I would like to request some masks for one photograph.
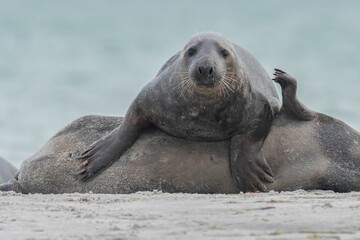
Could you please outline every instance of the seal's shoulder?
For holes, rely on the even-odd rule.
[[[180,51],[175,54],[169,59],[167,61],[161,68],[157,74],[156,76],[158,76],[160,74],[166,69],[170,66],[178,59],[180,55]]]

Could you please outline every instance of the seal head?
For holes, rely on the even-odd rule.
[[[200,94],[210,94],[219,93],[223,96],[235,91],[237,88],[236,74],[238,71],[238,63],[236,55],[236,51],[231,42],[219,34],[209,33],[201,33],[191,38],[180,53],[179,64],[179,71],[184,87],[192,90],[192,92]]]

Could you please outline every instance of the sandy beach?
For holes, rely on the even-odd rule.
[[[360,192],[342,193],[336,193],[329,191],[315,191],[309,192],[301,191],[277,193],[279,192],[227,195],[173,194],[157,192],[142,192],[126,195],[75,194],[49,195],[35,194],[25,195],[12,192],[0,192],[0,239],[176,239],[360,239]]]

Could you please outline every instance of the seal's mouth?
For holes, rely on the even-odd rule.
[[[214,76],[209,78],[203,77],[201,77],[203,78],[196,76],[192,78],[193,82],[195,83],[196,87],[200,88],[207,89],[215,88],[219,80],[218,78]]]
[[[198,87],[207,88],[214,88],[215,87],[215,83],[196,83],[197,88]]]

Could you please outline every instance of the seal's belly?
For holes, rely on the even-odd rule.
[[[194,140],[213,141],[217,141],[230,139],[234,132],[240,131],[240,127],[235,124],[229,125],[225,123],[226,119],[216,120],[210,117],[208,118],[198,118],[191,116],[166,116],[154,122],[154,126],[155,125],[163,131],[173,136],[179,137],[181,138]]]
[[[151,122],[163,131],[173,136],[174,136],[186,139],[208,141],[218,141],[230,139],[234,134],[245,131],[250,128],[247,125],[249,121],[248,119],[253,117],[248,115],[250,114],[243,111],[244,100],[243,102],[240,98],[231,98],[225,99],[221,98],[207,99],[203,99],[195,95],[193,98],[185,99],[174,99],[169,94],[168,98],[164,99],[161,101],[155,98],[157,103],[161,102],[162,104],[155,104],[154,101],[149,106],[150,112],[149,117]],[[251,111],[250,115],[254,115],[255,111]]]
[[[197,127],[192,127],[180,129],[178,128],[173,128],[165,126],[161,126],[163,127],[160,127],[163,131],[171,135],[182,138],[187,139],[193,140],[212,141],[219,141],[229,139],[231,136],[225,132],[219,131],[218,130],[213,128]]]
[[[159,128],[170,135],[175,136],[181,138],[193,140],[212,141],[217,141],[229,139],[231,135],[225,132],[218,129],[212,127],[196,126],[196,124],[192,123],[187,127],[183,127],[171,126],[166,124],[158,126]]]

